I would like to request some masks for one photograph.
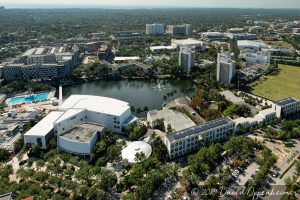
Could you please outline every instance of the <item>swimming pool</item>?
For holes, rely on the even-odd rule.
[[[23,96],[15,97],[11,99],[10,100],[7,104],[10,105],[14,105],[26,103],[37,102],[41,101],[46,100],[48,99],[49,93],[41,93],[37,94],[29,96]]]

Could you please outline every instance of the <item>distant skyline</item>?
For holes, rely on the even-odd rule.
[[[238,0],[125,0],[111,0],[107,1],[101,0],[0,0],[0,6],[4,6],[8,8],[181,8],[223,8],[300,8],[300,0]]]

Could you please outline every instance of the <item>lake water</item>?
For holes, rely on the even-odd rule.
[[[125,101],[136,108],[139,107],[148,106],[149,109],[160,109],[165,100],[163,98],[166,93],[176,90],[177,92],[173,97],[173,98],[181,96],[186,94],[186,89],[193,87],[193,82],[189,80],[121,80],[119,81],[102,81],[90,82],[84,83],[79,85],[67,86],[63,88],[63,97],[64,99],[68,97],[73,94],[97,95],[102,96],[110,97]]]

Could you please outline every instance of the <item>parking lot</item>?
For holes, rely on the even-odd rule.
[[[251,163],[244,171],[240,171],[239,174],[238,179],[237,177],[236,181],[239,186],[245,186],[248,181],[252,179],[253,179],[253,177],[259,169],[259,165],[258,164],[254,162],[255,163]]]

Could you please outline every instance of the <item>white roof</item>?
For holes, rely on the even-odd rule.
[[[73,108],[76,109],[88,109],[86,110],[97,112],[104,113],[116,116],[120,116],[122,114],[127,110],[130,109],[129,103],[119,100],[111,98],[99,96],[87,95],[72,95],[67,99],[63,102],[63,104],[58,108],[64,110]]]
[[[153,50],[163,50],[164,49],[171,50],[176,49],[174,47],[170,46],[151,46],[150,49]]]
[[[68,110],[55,121],[55,123],[58,123],[75,115],[82,112],[87,111],[84,109],[70,109]]]
[[[152,150],[151,146],[147,143],[143,141],[134,141],[136,142],[132,142],[125,147],[122,151],[122,159],[126,159],[131,163],[136,163],[137,161],[135,160],[136,154],[136,153],[140,153],[143,152],[145,156],[145,158],[148,158],[151,154]]]
[[[36,50],[36,48],[31,48],[33,49],[29,49],[26,51],[25,52],[23,55],[24,56],[28,56],[33,54]]]
[[[268,47],[264,42],[260,41],[244,40],[238,40],[237,43],[238,47],[249,47],[264,48],[268,48]]]
[[[263,115],[264,116],[274,113],[276,113],[276,111],[272,108],[268,108],[270,109],[266,109],[259,112],[259,115]]]
[[[196,40],[191,38],[187,38],[189,39],[182,39],[180,40],[172,39],[172,44],[175,44],[179,46],[184,46],[199,45],[203,45],[203,41]]]
[[[129,57],[115,57],[115,59],[113,60],[117,61],[121,61],[134,60],[138,60],[141,58],[138,56],[133,56]]]
[[[28,131],[25,134],[25,136],[46,136],[53,128],[53,126],[54,122],[65,112],[63,112],[54,111],[50,113],[33,127]]]
[[[186,129],[197,125],[189,118],[189,117],[182,113],[178,111],[170,109],[169,109],[158,110],[160,111],[155,110],[149,111],[149,115],[150,115],[152,121],[154,121],[158,119],[163,119],[165,124],[167,125],[171,125],[171,127],[173,130],[174,131],[178,131]]]

